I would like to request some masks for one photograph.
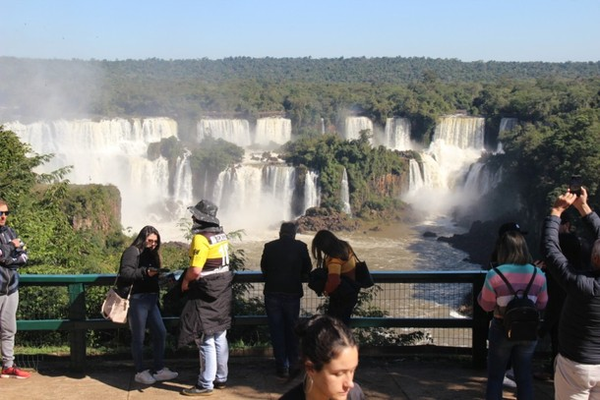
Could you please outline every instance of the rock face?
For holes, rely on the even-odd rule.
[[[68,185],[69,193],[68,198],[63,206],[65,213],[71,217],[71,224],[75,230],[91,230],[103,234],[121,231],[121,197],[118,188],[112,185]]]
[[[311,208],[306,211],[305,215],[297,219],[298,233],[304,233],[308,231],[315,232],[320,230],[343,231],[349,231],[356,230],[359,226],[359,222],[355,219],[349,218],[347,214],[323,209],[324,208]]]

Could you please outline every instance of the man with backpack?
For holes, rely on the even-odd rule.
[[[600,399],[600,219],[587,203],[588,192],[583,186],[579,195],[570,191],[558,197],[551,209],[550,215],[545,219],[543,237],[543,247],[547,269],[567,293],[559,321],[558,353],[555,362],[554,384],[555,390],[555,399]],[[559,244],[560,215],[572,205],[577,209],[584,223],[593,230],[596,239],[591,249],[591,271],[577,271],[563,253]]]

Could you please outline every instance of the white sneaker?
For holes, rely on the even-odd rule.
[[[154,384],[157,380],[151,375],[149,370],[146,370],[135,374],[134,380],[139,383],[150,385]]]
[[[159,371],[158,371],[152,375],[155,381],[165,381],[174,379],[178,377],[178,373],[170,370],[166,367],[164,367],[164,368]]]

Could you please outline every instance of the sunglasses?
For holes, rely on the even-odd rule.
[[[156,240],[150,239],[146,239],[146,242],[149,244],[158,244],[158,241]]]
[[[10,211],[0,211],[0,217],[4,215],[7,216],[10,214]]]

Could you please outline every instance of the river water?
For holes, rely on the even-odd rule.
[[[465,233],[465,229],[454,225],[449,219],[439,218],[415,224],[396,223],[387,225],[380,225],[378,230],[343,231],[334,233],[340,238],[349,242],[353,247],[359,258],[367,260],[369,267],[372,271],[454,271],[479,270],[480,266],[465,261],[467,253],[454,248],[445,242],[438,241],[436,237]],[[233,244],[235,248],[244,250],[247,258],[246,269],[251,270],[260,270],[260,259],[264,244],[278,237],[278,229],[258,231],[245,231],[240,242],[234,239]],[[314,233],[298,234],[296,238],[310,246]],[[435,234],[435,236],[424,236],[425,232]]]

